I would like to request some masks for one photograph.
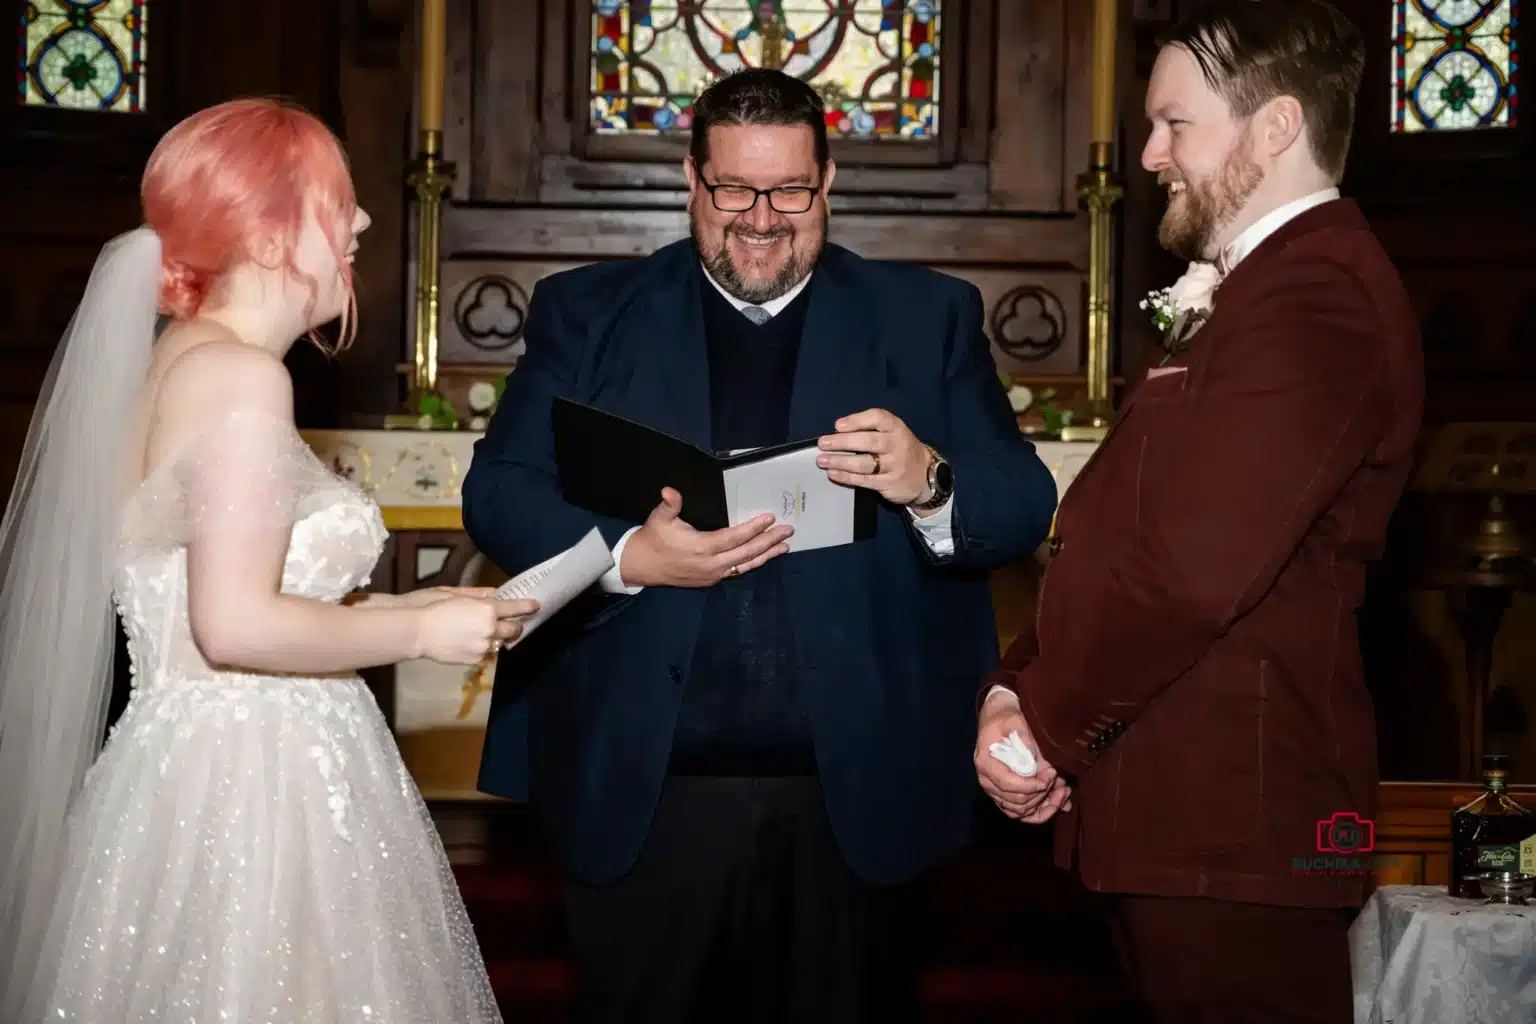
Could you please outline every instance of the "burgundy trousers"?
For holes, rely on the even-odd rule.
[[[1348,909],[1316,909],[1269,906],[1204,899],[1122,896],[1112,898],[1111,910],[1116,948],[1127,976],[1159,1024],[1353,1024],[1352,991],[1348,931],[1356,912]]]

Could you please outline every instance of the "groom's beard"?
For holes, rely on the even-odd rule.
[[[1220,169],[1212,178],[1198,182],[1183,178],[1186,187],[1181,195],[1173,196],[1159,226],[1159,242],[1167,250],[1186,262],[1207,261],[1215,257],[1211,250],[1218,232],[1234,219],[1264,179],[1264,170],[1244,154],[1240,146],[1233,148]],[[1165,184],[1169,178],[1165,173],[1159,180]]]

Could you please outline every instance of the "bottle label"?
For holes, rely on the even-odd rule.
[[[1520,859],[1520,844],[1512,844],[1482,845],[1478,846],[1478,867],[1480,871],[1518,871]]]

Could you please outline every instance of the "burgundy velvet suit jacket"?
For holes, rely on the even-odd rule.
[[[1355,614],[1363,596],[1366,562],[1380,555],[1388,522],[1409,474],[1422,413],[1423,369],[1417,321],[1399,277],[1353,201],[1335,199],[1300,214],[1258,245],[1220,284],[1210,317],[1182,356],[1148,373],[1130,396],[1109,435],[1066,494],[1058,513],[1055,551],[1042,582],[1034,631],[1025,631],[988,683],[1013,688],[1045,759],[1075,778],[1074,809],[1057,819],[1057,860],[1097,891],[1225,899],[1291,906],[1350,906],[1364,900],[1366,878],[1346,862],[1318,875],[1319,823],[1342,811],[1373,818],[1379,782],[1372,702],[1364,686]]]

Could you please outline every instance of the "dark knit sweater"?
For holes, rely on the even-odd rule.
[[[671,770],[677,774],[767,776],[809,774],[816,772],[810,725],[801,696],[793,631],[780,571],[779,559],[740,577],[725,579],[710,589],[686,684],[674,740]],[[713,448],[722,452],[786,443],[794,377],[811,285],[775,316],[759,327],[729,303],[709,281],[701,282],[708,354]]]

